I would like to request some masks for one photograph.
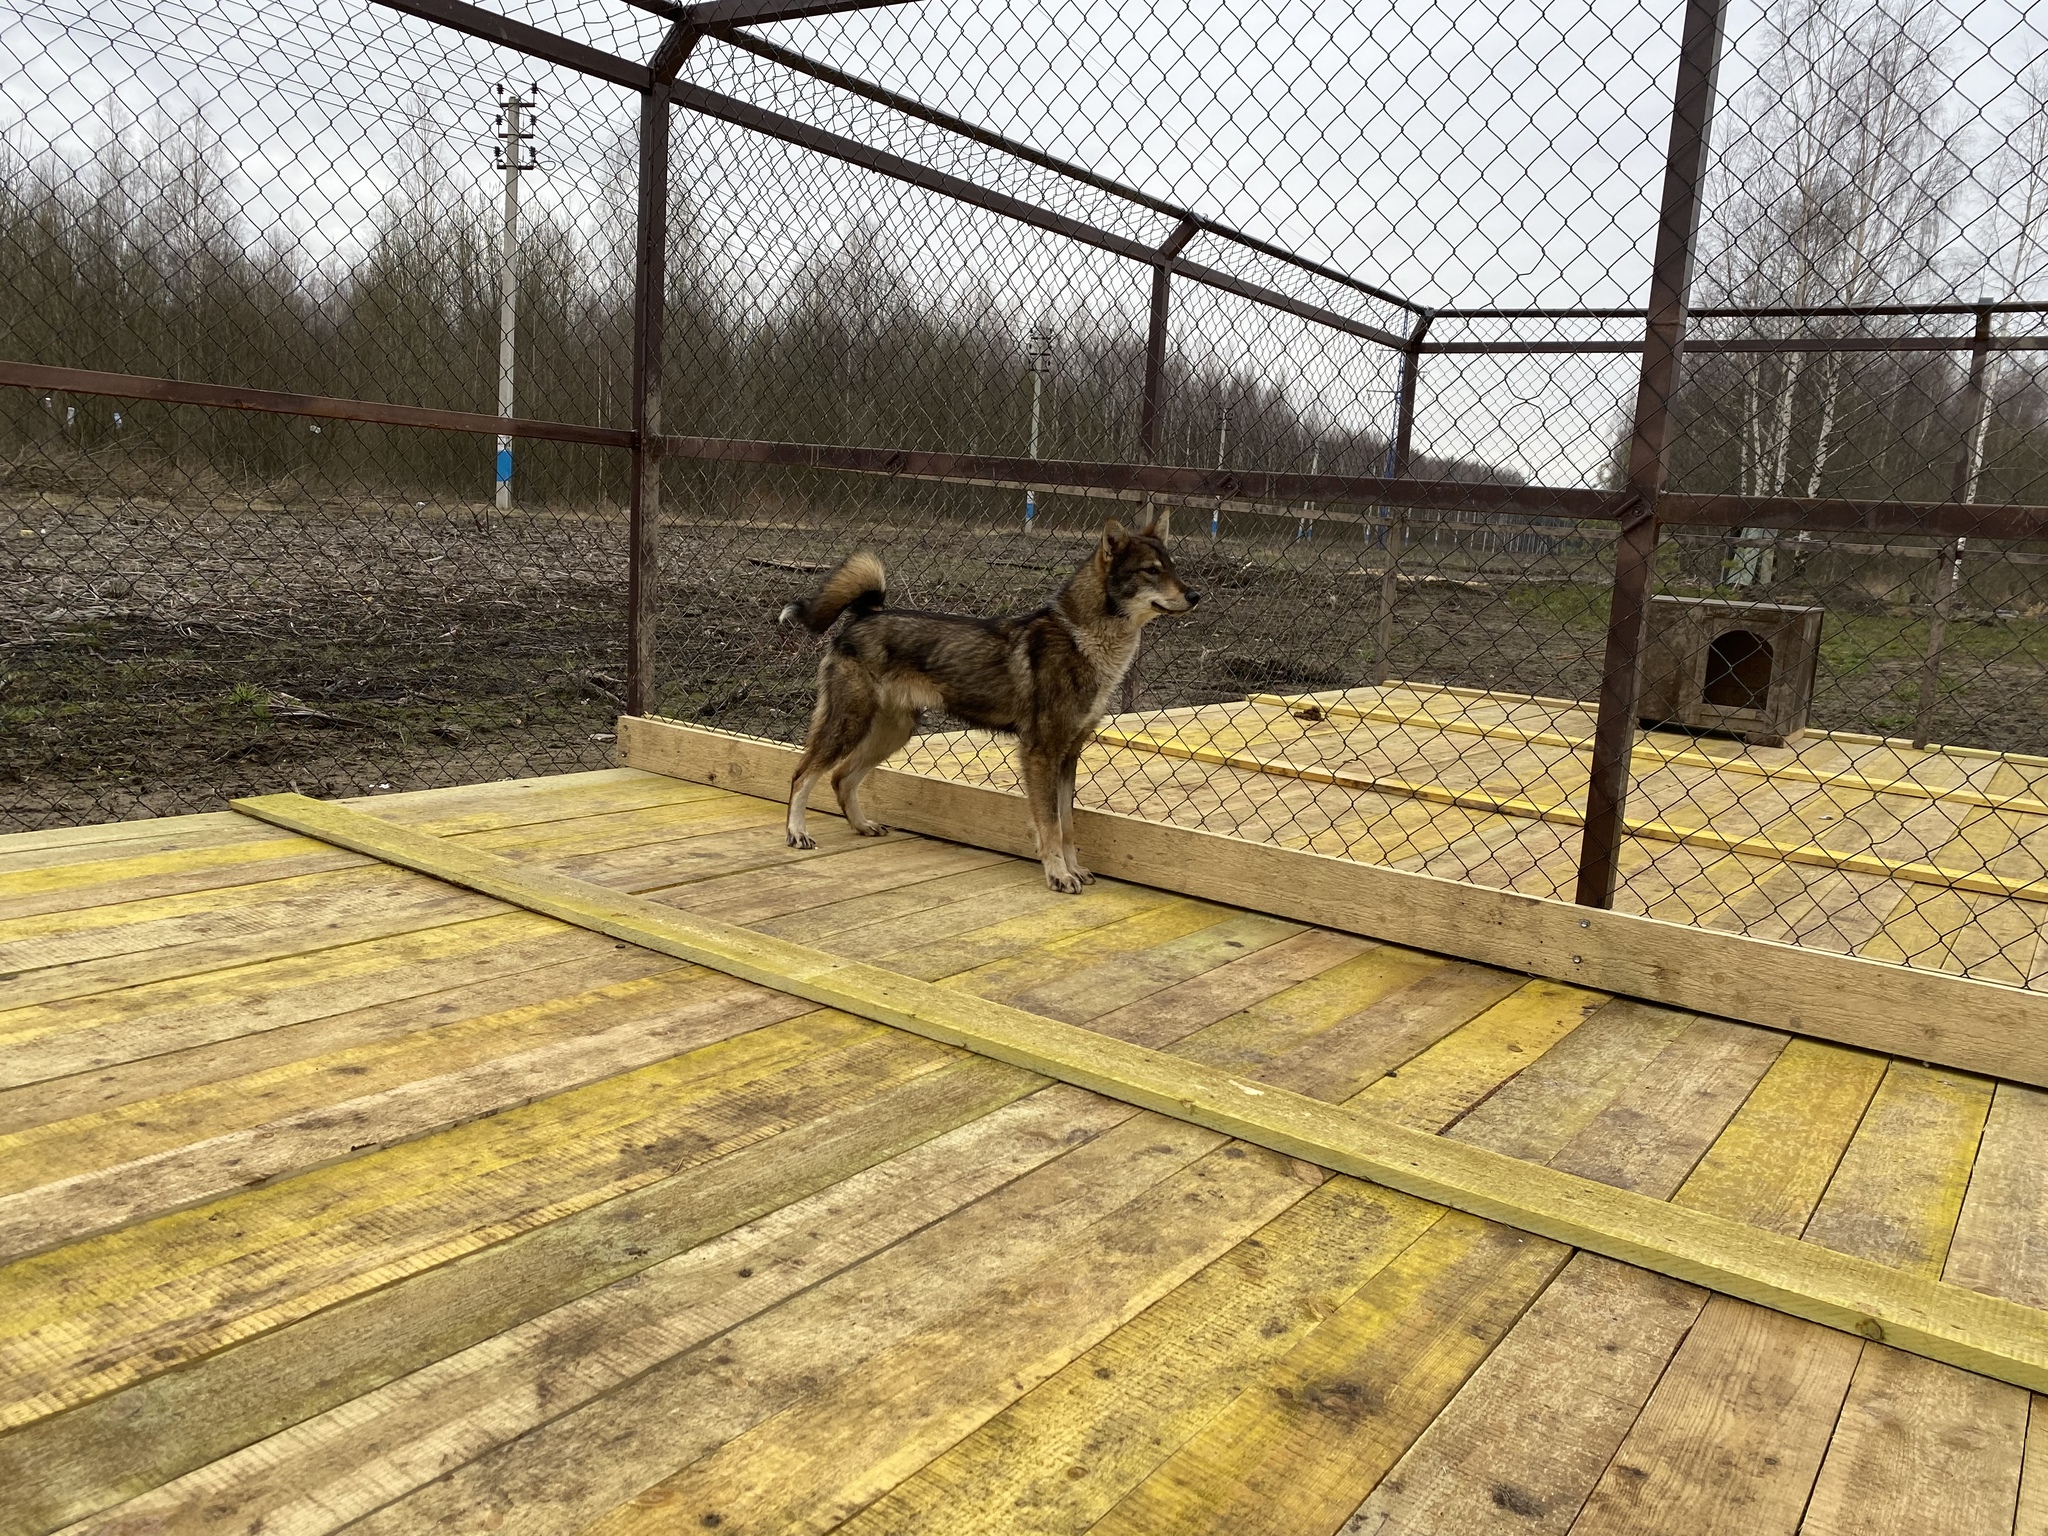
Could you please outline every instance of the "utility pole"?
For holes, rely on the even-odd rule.
[[[1221,406],[1216,466],[1220,470],[1224,465],[1230,417],[1230,405],[1227,398]],[[1219,494],[1213,507],[1209,534],[1212,544],[1217,541],[1220,531],[1220,508],[1223,497]]]
[[[1052,370],[1053,337],[1047,328],[1037,327],[1031,332],[1027,345],[1027,365],[1033,378],[1029,455],[1034,460],[1039,457],[1041,396],[1043,378]],[[1028,535],[1033,529],[1036,510],[1035,487],[1028,487],[1025,508],[1025,530]]]
[[[517,305],[517,229],[519,209],[519,179],[521,172],[537,169],[537,156],[525,146],[534,136],[524,115],[536,105],[537,90],[530,86],[524,96],[501,85],[496,88],[500,109],[497,124],[496,164],[504,173],[503,224],[499,269],[501,312],[498,370],[498,417],[508,420],[515,416],[515,374]],[[495,506],[502,511],[512,507],[513,439],[507,434],[497,436]]]

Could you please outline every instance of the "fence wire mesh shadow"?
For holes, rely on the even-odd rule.
[[[30,0],[0,37],[9,119],[0,171],[0,414],[8,522],[0,562],[0,825],[31,828],[212,808],[249,789],[361,792],[604,766],[617,712],[650,712],[795,741],[808,722],[819,644],[772,619],[856,547],[883,557],[895,604],[991,614],[1044,602],[1090,553],[1104,517],[1161,522],[1202,608],[1154,626],[1081,766],[1081,802],[1348,857],[2032,987],[2048,969],[2042,336],[2048,305],[2048,67],[2036,23],[2000,9],[1810,0],[1478,11],[1442,1],[1396,15],[1185,0],[1122,8],[617,3],[277,5]],[[1014,784],[1010,749],[934,712],[902,758],[918,771]]]

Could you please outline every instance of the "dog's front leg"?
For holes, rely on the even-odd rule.
[[[1065,894],[1077,894],[1083,889],[1083,879],[1072,872],[1067,863],[1059,807],[1058,764],[1045,752],[1026,747],[1020,751],[1026,792],[1042,864],[1050,889]]]
[[[1061,851],[1068,872],[1083,884],[1093,883],[1095,876],[1082,865],[1073,833],[1073,809],[1076,790],[1079,749],[1077,749],[1060,757],[1056,785],[1057,811]]]

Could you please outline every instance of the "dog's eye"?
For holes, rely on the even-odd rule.
[[[1152,564],[1143,568],[1143,573],[1149,575],[1155,575],[1160,574],[1162,567],[1156,564]]]

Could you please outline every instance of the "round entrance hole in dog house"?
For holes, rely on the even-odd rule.
[[[1769,642],[1748,629],[1734,629],[1722,633],[1711,642],[1706,663],[1703,698],[1706,703],[1719,707],[1762,711],[1767,705],[1773,666],[1773,648]]]

